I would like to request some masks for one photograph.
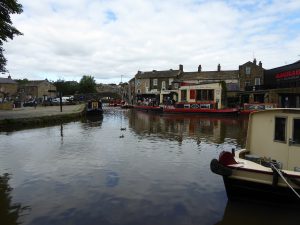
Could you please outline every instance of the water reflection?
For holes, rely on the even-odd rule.
[[[241,224],[246,225],[264,225],[268,224],[277,225],[287,224],[292,225],[299,225],[299,217],[297,220],[299,208],[287,208],[283,206],[277,205],[264,205],[257,203],[240,202],[236,201],[237,202],[228,202],[224,211],[223,219],[219,222],[214,225],[237,225]]]
[[[197,141],[198,145],[203,140],[219,144],[224,142],[226,138],[230,138],[235,139],[240,146],[244,146],[248,123],[248,119],[244,117],[238,118],[219,117],[217,118],[209,116],[199,115],[165,115],[153,114],[137,111],[132,111],[129,115],[129,126],[138,134],[144,137],[144,136],[154,134],[160,136],[163,138],[174,139],[181,143],[184,139],[191,138]]]
[[[101,128],[101,127],[103,120],[103,115],[88,115],[90,116],[86,116],[81,119],[82,124],[83,122],[83,127],[86,129],[93,127],[97,127]]]
[[[23,206],[19,203],[13,203],[12,200],[12,193],[13,188],[11,188],[9,184],[10,176],[8,173],[4,173],[6,174],[0,175],[0,220],[1,224],[10,225],[14,225],[21,224],[20,218],[30,209],[28,206]]]

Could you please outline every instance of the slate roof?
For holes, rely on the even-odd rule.
[[[164,78],[175,77],[179,74],[179,70],[172,70],[158,71],[154,70],[152,71],[142,72],[140,71],[137,73],[135,77],[138,79],[157,78]]]
[[[32,80],[28,81],[25,85],[26,86],[37,86],[44,82],[49,82],[46,80]]]
[[[222,70],[220,71],[210,71],[192,72],[183,72],[182,75],[178,78],[181,80],[231,80],[238,79],[239,75],[239,70],[228,70],[224,71]]]
[[[9,78],[0,78],[0,84],[17,84],[17,82]]]

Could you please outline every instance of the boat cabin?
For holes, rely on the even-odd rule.
[[[294,171],[300,171],[300,109],[271,109],[268,110],[257,112],[250,115],[246,148],[250,152],[251,156],[264,157],[270,160],[276,160],[282,169]]]

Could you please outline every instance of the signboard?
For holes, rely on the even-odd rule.
[[[294,79],[299,78],[300,74],[300,69],[296,69],[298,70],[293,70],[279,73],[278,72],[275,76],[276,79]]]

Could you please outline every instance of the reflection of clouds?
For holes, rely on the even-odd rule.
[[[118,185],[119,181],[119,175],[115,172],[108,172],[106,176],[106,186],[109,187],[114,187]]]

